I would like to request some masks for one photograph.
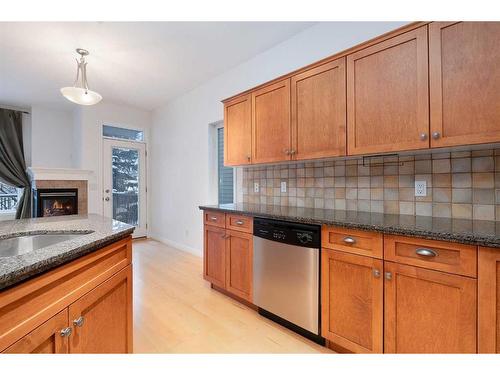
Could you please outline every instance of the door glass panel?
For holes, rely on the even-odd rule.
[[[137,226],[139,223],[139,150],[126,148],[112,148],[112,191],[113,203],[112,208],[113,214],[113,218],[131,225]]]

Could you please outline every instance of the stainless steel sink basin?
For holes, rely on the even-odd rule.
[[[7,257],[24,254],[39,249],[82,236],[87,234],[83,233],[78,233],[74,234],[47,234],[29,235],[16,237],[0,240],[0,257]]]

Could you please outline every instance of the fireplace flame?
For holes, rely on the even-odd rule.
[[[63,204],[57,200],[55,200],[52,206],[52,209],[61,209],[63,208]]]

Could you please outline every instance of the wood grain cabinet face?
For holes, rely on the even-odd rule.
[[[6,349],[3,353],[7,354],[11,353],[24,354],[61,354],[68,353],[68,337],[60,335],[62,330],[68,328],[68,309],[65,309],[41,325],[12,345]]]
[[[423,26],[366,48],[347,56],[347,107],[348,151],[349,155],[429,148],[428,59],[427,26]]]
[[[500,353],[500,249],[479,247],[478,275],[478,349],[479,353]]]
[[[250,302],[252,301],[252,286],[253,238],[252,234],[229,230],[227,231],[226,258],[226,289],[230,292]]]
[[[500,51],[498,47],[500,38],[500,22],[434,22],[429,25],[430,100],[431,120],[431,134],[437,133],[437,138],[431,137],[431,147],[437,147],[496,142],[500,141]]]
[[[322,336],[335,344],[355,353],[382,353],[383,349],[383,260],[350,254],[339,251],[322,249]]]
[[[243,165],[251,163],[251,155],[252,151],[251,142],[252,136],[251,123],[252,119],[251,110],[251,95],[249,94],[234,99],[224,104],[224,165]]]
[[[73,331],[69,338],[70,353],[132,353],[132,267],[128,266],[69,306],[69,320]]]
[[[389,262],[384,262],[385,279],[384,284],[384,343],[385,353],[476,353],[476,342],[477,336],[476,321],[476,292],[477,284],[475,279]]]
[[[346,155],[346,93],[345,58],[341,58],[296,75],[291,78],[292,132],[292,157],[297,160],[303,160]]]
[[[260,89],[252,93],[252,127],[253,131],[252,142],[253,151],[252,158],[253,163],[265,163],[290,160],[291,140],[290,105],[290,79],[286,79]]]
[[[205,225],[204,230],[204,278],[213,284],[222,288],[226,288],[226,240],[225,238],[226,232],[224,228],[220,228],[209,225]]]
[[[324,225],[322,229],[322,247],[325,248],[342,251],[350,253],[382,259],[383,257],[383,248],[384,242],[382,233],[373,232],[360,230],[329,226]]]

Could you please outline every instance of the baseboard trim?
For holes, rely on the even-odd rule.
[[[150,232],[148,235],[148,238],[158,241],[168,246],[170,246],[182,251],[201,257],[203,252],[200,250],[177,242],[163,237],[154,233]]]

